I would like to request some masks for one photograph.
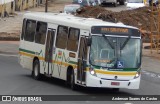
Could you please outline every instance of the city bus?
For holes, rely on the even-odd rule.
[[[98,19],[90,18],[77,17],[73,15],[61,13],[55,13],[29,12],[23,15],[23,23],[22,30],[20,38],[19,55],[19,60],[20,64],[23,68],[31,70],[31,73],[34,79],[39,80],[45,76],[49,77],[63,80],[74,90],[78,89],[80,86],[85,87],[108,88],[112,89],[118,92],[120,88],[133,89],[139,89],[140,82],[141,76],[141,58],[142,48],[141,37],[141,33],[139,29],[135,27],[125,25],[121,23],[116,23],[106,22]]]

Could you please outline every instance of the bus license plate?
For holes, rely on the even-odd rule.
[[[120,85],[120,82],[111,82],[111,85],[118,86]]]

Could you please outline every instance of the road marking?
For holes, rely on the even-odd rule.
[[[5,54],[0,54],[0,56],[13,57],[18,57],[18,55]]]
[[[160,74],[158,73],[151,72],[142,70],[142,74],[147,75],[153,78],[160,78]]]

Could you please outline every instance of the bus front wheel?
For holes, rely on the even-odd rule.
[[[42,76],[41,77],[40,70],[40,65],[39,60],[35,60],[33,63],[33,68],[32,75],[34,79],[39,80],[40,80]]]

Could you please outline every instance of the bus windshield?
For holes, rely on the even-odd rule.
[[[128,0],[128,3],[143,3],[143,0]]]
[[[140,65],[141,55],[141,51],[140,49],[141,43],[140,39],[126,38],[119,37],[115,37],[97,36],[92,36],[92,42],[90,52],[90,64],[94,66],[98,66],[108,68],[138,68]]]

